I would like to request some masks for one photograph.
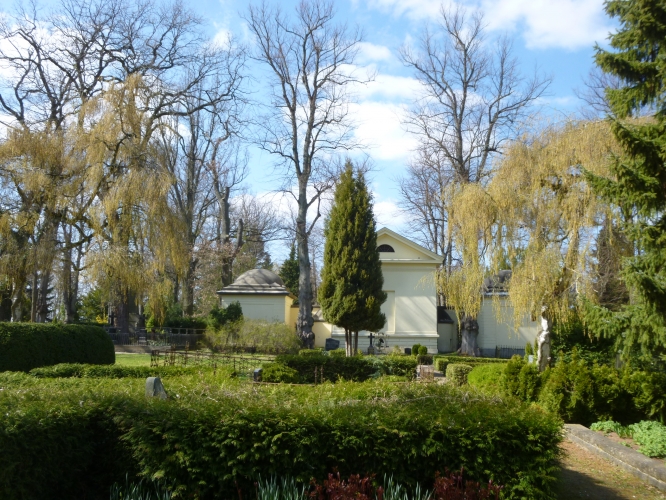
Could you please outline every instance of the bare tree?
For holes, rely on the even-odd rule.
[[[332,187],[335,174],[332,157],[338,150],[347,150],[356,146],[351,135],[352,125],[349,114],[350,90],[359,80],[351,71],[362,36],[359,30],[350,30],[345,24],[335,24],[333,2],[324,0],[302,0],[297,6],[293,17],[289,17],[278,7],[268,7],[265,3],[250,7],[246,19],[257,43],[256,60],[265,65],[270,73],[271,104],[268,114],[257,122],[259,147],[276,157],[278,165],[284,168],[284,191],[293,195],[298,207],[295,227],[299,268],[299,308],[297,330],[305,345],[313,346],[312,292],[309,238],[320,215],[321,195]],[[291,189],[296,184],[296,193]]]
[[[453,194],[458,186],[473,183],[486,184],[492,175],[493,159],[514,136],[523,119],[530,113],[530,108],[546,90],[551,80],[536,75],[526,78],[520,73],[516,59],[512,56],[512,44],[508,38],[502,37],[490,44],[486,44],[483,17],[478,11],[468,14],[463,8],[449,9],[442,7],[439,22],[434,30],[426,25],[414,49],[406,45],[399,50],[402,62],[414,71],[422,90],[406,120],[407,129],[418,136],[420,143],[417,161],[402,181],[403,203],[415,226],[432,248],[443,253],[450,269],[453,253],[462,254],[449,239],[447,226],[448,212],[446,205],[447,193]],[[471,327],[463,332],[463,345],[469,346],[467,354],[475,354],[478,328],[474,317],[460,323]],[[420,203],[430,204],[427,208],[417,208]]]
[[[620,78],[615,75],[603,72],[600,67],[595,65],[590,71],[585,79],[583,88],[574,90],[575,95],[585,104],[580,108],[580,112],[584,119],[590,120],[602,118],[610,113],[610,108],[606,93],[606,89],[617,89],[622,86],[622,82]]]

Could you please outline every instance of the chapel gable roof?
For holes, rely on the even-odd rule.
[[[385,227],[377,230],[377,243],[381,262],[425,263],[438,265],[442,263],[443,258],[437,254],[401,235]]]

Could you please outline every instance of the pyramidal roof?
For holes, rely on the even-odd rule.
[[[281,295],[290,295],[290,293],[286,288],[282,279],[275,273],[269,270],[263,269],[253,269],[244,273],[240,276],[230,285],[216,292],[218,295],[235,294],[258,294]]]

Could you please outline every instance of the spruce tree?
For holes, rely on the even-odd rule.
[[[372,206],[372,199],[362,172],[355,172],[349,159],[336,187],[334,201],[325,229],[324,267],[322,273],[322,281],[319,291],[319,298],[325,320],[344,329],[348,356],[356,354],[358,349],[358,332],[362,330],[377,331],[384,326],[386,319],[380,308],[387,298],[386,293],[382,291],[383,279],[376,238],[375,221]]]
[[[288,290],[297,297],[299,293],[299,266],[296,254],[295,244],[292,243],[289,256],[283,263],[280,269],[279,275]],[[294,299],[294,304],[298,304],[298,299]]]
[[[607,89],[606,94],[611,110],[610,118],[613,133],[622,146],[624,155],[613,158],[611,168],[615,179],[606,179],[588,175],[590,182],[600,194],[619,208],[625,219],[624,231],[635,246],[634,256],[626,260],[622,274],[632,294],[632,303],[616,313],[601,307],[588,308],[588,325],[597,333],[622,339],[625,355],[640,346],[643,353],[650,356],[664,351],[666,344],[666,188],[666,115],[665,111],[666,83],[666,4],[652,0],[611,0],[606,2],[606,12],[620,21],[620,29],[610,37],[611,50],[596,48],[596,61],[603,71],[619,77],[625,84],[617,89]]]

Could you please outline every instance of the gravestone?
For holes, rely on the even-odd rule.
[[[335,339],[329,338],[327,338],[325,342],[325,350],[327,351],[334,350],[338,349],[340,345],[340,341]]]
[[[148,377],[146,380],[146,390],[145,388],[146,397],[156,397],[161,399],[166,400],[168,396],[162,383],[160,377]]]

